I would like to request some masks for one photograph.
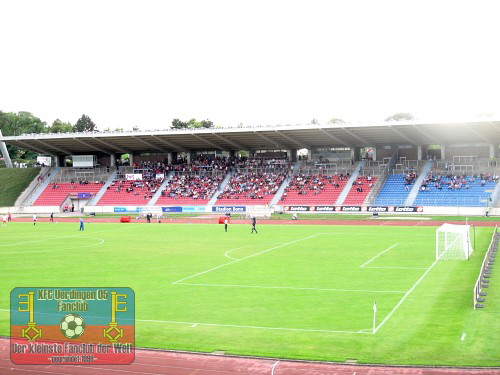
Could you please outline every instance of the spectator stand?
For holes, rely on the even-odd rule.
[[[168,168],[155,162],[148,161],[137,165],[120,167],[116,177],[107,188],[105,192],[96,204],[97,206],[108,205],[112,206],[117,204],[124,205],[147,205],[163,182],[166,172]]]
[[[299,173],[294,175],[286,187],[279,201],[280,205],[329,205],[334,204],[347,182],[348,177],[341,174],[337,175],[309,174]]]
[[[41,193],[44,189],[46,185],[50,182],[50,177],[56,175],[57,173],[54,167],[41,167],[40,172],[36,179],[32,181],[28,187],[17,199],[14,206],[24,207],[25,206],[31,206],[32,204]]]
[[[250,173],[243,173],[239,172],[234,174],[224,189],[219,195],[216,202],[217,205],[258,205],[269,204],[273,197],[276,193],[287,176],[285,172],[279,172],[263,173],[254,172]]]
[[[451,160],[442,160],[435,163],[434,167],[426,177],[414,202],[415,205],[439,206],[466,206],[473,207],[481,206],[485,207],[491,205],[496,198],[493,193],[498,190],[497,183],[499,178],[498,170],[488,167],[488,161],[476,157],[471,156],[467,157],[456,157]],[[457,162],[467,164],[454,164]]]
[[[155,205],[206,205],[213,195],[218,191],[223,179],[220,175],[223,172],[215,173],[211,173],[214,171],[199,171],[201,172],[174,173],[162,191]]]

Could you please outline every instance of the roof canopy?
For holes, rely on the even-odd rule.
[[[292,149],[327,147],[361,147],[394,144],[411,144],[417,146],[435,144],[446,145],[470,143],[500,144],[500,120],[490,121],[442,123],[432,123],[409,121],[324,125],[304,125],[264,126],[212,129],[145,131],[133,132],[38,134],[31,134],[16,136],[0,137],[5,143],[44,154],[59,155],[107,153],[156,152],[180,152],[208,150],[227,150]]]

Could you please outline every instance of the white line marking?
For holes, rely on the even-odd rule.
[[[464,341],[466,336],[466,333],[464,332],[461,337],[461,341]]]
[[[82,245],[80,246],[61,249],[43,250],[34,250],[20,251],[4,252],[0,252],[0,254],[4,255],[5,254],[15,254],[36,253],[44,253],[58,251],[65,251],[77,249],[86,248],[100,245],[105,242],[105,240],[101,238],[92,238],[80,237],[82,238],[89,239],[94,240],[92,239],[99,240],[100,242],[88,245]]]
[[[364,268],[363,267],[371,262],[386,252],[390,250],[396,246],[400,244],[399,243],[395,243],[395,244],[386,249],[360,266],[360,268]]]
[[[408,267],[390,266],[367,266],[369,267],[364,267],[362,268],[371,269],[406,269],[421,270],[425,270],[429,267]]]
[[[200,286],[211,287],[226,287],[249,288],[274,289],[302,290],[321,291],[347,292],[373,293],[396,293],[403,294],[407,292],[405,291],[381,290],[359,290],[343,289],[321,288],[292,287],[284,286],[264,286],[252,285],[230,284],[210,284],[192,283],[188,283],[177,282],[176,285]]]
[[[423,279],[432,269],[435,265],[436,265],[437,261],[436,259],[431,265],[415,283],[402,298],[390,312],[375,329],[374,334],[376,334],[379,329],[384,325],[393,314],[405,300],[409,295],[418,285]]]
[[[242,325],[224,324],[208,323],[200,323],[176,321],[156,320],[147,320],[135,319],[139,322],[154,323],[179,324],[191,325],[195,324],[203,326],[225,327],[236,328],[249,328],[253,329],[276,330],[290,331],[313,332],[338,333],[363,334],[372,334],[367,332],[354,331],[332,330],[313,329],[295,328],[273,327],[258,326]]]
[[[313,235],[299,239],[270,248],[254,254],[223,264],[201,272],[194,274],[173,282],[170,284],[177,284],[181,282],[210,272],[224,267],[253,257],[267,252],[272,250],[286,246],[295,243],[308,239],[318,236],[318,233]]]
[[[3,247],[12,246],[30,243],[37,242],[41,242],[50,240],[54,240],[67,238],[71,238],[78,237],[86,235],[86,233],[80,233],[74,235],[58,237],[50,237],[42,239],[27,241],[16,243],[12,243],[0,245],[0,247]],[[105,232],[117,230],[117,228],[113,228],[115,229],[109,229],[100,231],[92,232],[92,234]],[[132,226],[134,227],[138,227],[137,224],[136,226]],[[129,225],[127,228],[131,228]]]
[[[263,243],[261,244],[256,244],[240,247],[231,249],[225,252],[224,256],[230,259],[234,260],[238,260],[240,258],[234,258],[228,255],[233,251],[245,248],[254,247],[265,245],[274,244],[283,244],[281,243]]]
[[[271,375],[274,375],[274,372],[277,365],[278,365],[280,361],[278,361],[274,363],[271,367]]]

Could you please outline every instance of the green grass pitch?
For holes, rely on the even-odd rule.
[[[230,225],[227,233],[217,224],[125,224],[87,223],[85,232],[78,232],[78,223],[54,223],[40,222],[35,226],[30,223],[12,223],[0,229],[2,241],[0,245],[0,335],[9,335],[9,294],[13,287],[32,286],[46,287],[125,286],[133,288],[136,294],[136,342],[137,346],[210,352],[218,350],[231,354],[338,361],[356,359],[362,363],[496,366],[500,364],[500,311],[499,280],[494,271],[485,309],[474,311],[472,307],[472,289],[492,234],[492,228],[476,228],[476,250],[469,261],[435,261],[435,227],[313,226],[258,225],[259,234],[250,234],[250,225]],[[373,334],[373,303],[377,304],[376,330]]]

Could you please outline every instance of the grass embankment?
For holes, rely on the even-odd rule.
[[[0,207],[13,206],[16,200],[24,190],[28,187],[31,182],[38,174],[40,172],[40,168],[0,168]]]

